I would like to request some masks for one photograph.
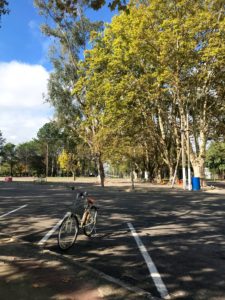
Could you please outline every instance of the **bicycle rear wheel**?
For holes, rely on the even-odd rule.
[[[58,244],[61,250],[66,250],[70,248],[74,243],[77,237],[79,228],[78,221],[76,217],[72,214],[71,214],[64,219],[60,226],[58,234]]]
[[[97,208],[94,206],[92,206],[89,211],[89,214],[86,220],[83,230],[85,235],[90,237],[92,234],[95,228],[97,219]]]

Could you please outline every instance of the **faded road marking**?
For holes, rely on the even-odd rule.
[[[159,273],[155,265],[147,251],[146,247],[144,245],[138,235],[136,231],[131,223],[127,223],[128,226],[135,240],[144,259],[146,263],[149,270],[151,276],[153,280],[158,291],[163,299],[170,299],[167,289],[163,282]]]
[[[8,215],[21,209],[27,206],[27,205],[28,204],[24,205],[7,213],[0,216],[0,218],[3,218]]]
[[[46,243],[46,242],[50,237],[60,226],[63,221],[69,214],[69,212],[67,212],[64,217],[63,219],[59,220],[57,224],[38,242],[38,245],[42,246],[42,245]]]

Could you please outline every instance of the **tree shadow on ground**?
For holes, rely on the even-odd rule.
[[[107,187],[102,189],[94,185],[80,184],[75,187],[82,189],[87,189],[97,200],[100,209],[96,236],[90,239],[80,235],[76,244],[65,254],[72,260],[82,262],[116,278],[150,292],[155,296],[159,295],[149,275],[148,269],[128,228],[127,222],[131,222],[134,226],[156,265],[173,299],[213,299],[225,297],[225,276],[224,272],[225,244],[224,230],[225,208],[224,196],[210,193],[177,191],[150,187],[143,193],[139,191],[133,192],[124,192],[128,187]],[[1,197],[1,209],[10,204],[15,207],[15,201],[21,205],[27,201],[33,201],[28,210],[10,219],[0,227],[12,234],[17,232],[26,240],[33,241],[32,236],[37,240],[46,232],[46,228],[66,212],[71,205],[72,192],[68,188],[55,185],[47,185],[33,187],[31,184],[30,188],[14,187],[13,191],[7,188]],[[45,246],[52,251],[59,252],[55,237]],[[7,257],[7,251],[0,247],[0,254]],[[68,293],[76,291],[76,287],[71,291],[68,286],[64,285]],[[63,267],[63,262],[60,267],[55,265],[55,272]],[[26,252],[23,258],[26,259],[28,254]],[[27,216],[30,209],[31,217]],[[33,232],[29,233],[28,228]]]

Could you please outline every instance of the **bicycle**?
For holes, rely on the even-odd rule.
[[[90,238],[94,231],[96,234],[96,232],[97,208],[94,204],[95,200],[88,196],[87,192],[78,192],[74,202],[74,207],[72,211],[68,213],[68,214],[64,219],[61,224],[59,228],[58,235],[58,244],[61,250],[66,250],[73,246],[77,238],[78,233],[80,229],[83,229],[84,234]],[[82,215],[81,210],[84,210]]]

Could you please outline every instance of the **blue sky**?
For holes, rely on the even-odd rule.
[[[2,16],[0,32],[0,130],[7,142],[11,142],[16,144],[30,140],[35,137],[39,128],[52,119],[53,115],[53,109],[43,101],[43,93],[46,93],[46,88],[49,72],[51,68],[47,55],[50,42],[48,38],[42,35],[39,28],[41,23],[45,21],[43,17],[39,15],[37,10],[33,4],[33,0],[9,0],[10,15]],[[109,23],[113,15],[107,7],[98,11],[88,10],[88,16],[93,20],[101,20]]]
[[[15,60],[28,63],[33,64],[39,63],[42,59],[43,55],[45,55],[44,51],[43,46],[47,39],[43,37],[39,30],[39,26],[42,22],[43,18],[39,16],[37,10],[34,8],[32,0],[21,0],[17,1],[9,1],[10,14],[2,17],[2,27],[0,30],[0,60],[5,62],[9,62]]]

